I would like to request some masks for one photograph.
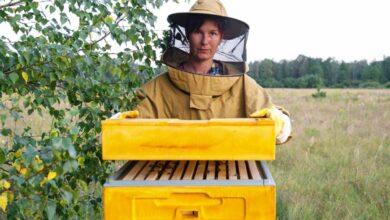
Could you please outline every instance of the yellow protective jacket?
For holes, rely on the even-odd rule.
[[[214,118],[246,118],[252,113],[260,109],[273,106],[271,99],[267,92],[250,77],[244,73],[248,70],[246,63],[234,63],[222,62],[222,71],[224,75],[216,76],[196,74],[182,71],[175,68],[181,63],[188,59],[188,54],[174,49],[165,51],[163,59],[164,63],[168,65],[168,72],[159,75],[145,84],[138,90],[137,95],[141,100],[136,108],[139,112],[141,118],[176,118],[186,120],[200,120]]]
[[[159,75],[141,87],[137,94],[141,101],[136,108],[139,112],[141,118],[168,118],[189,119],[194,120],[216,118],[245,118],[257,110],[264,108],[273,106],[271,99],[267,92],[255,82],[252,78],[247,75],[223,76],[214,76],[195,74],[186,72],[169,67],[167,72]]]
[[[141,118],[173,118],[197,120],[215,118],[245,118],[257,110],[264,108],[273,106],[271,99],[267,92],[250,77],[246,74],[242,75],[229,76],[212,76],[189,73],[168,67],[168,72],[159,75],[141,87],[137,92],[138,96],[141,100],[136,108],[139,112]]]

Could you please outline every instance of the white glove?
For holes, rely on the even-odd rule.
[[[120,112],[113,115],[110,119],[129,119],[136,118],[140,115],[139,114],[138,110],[134,110],[132,111]]]
[[[118,119],[119,117],[119,116],[123,113],[119,112],[110,117],[110,119]]]
[[[288,116],[278,109],[274,107],[270,108],[264,108],[251,114],[249,117],[256,118],[268,118],[272,119],[275,123],[275,127],[276,141],[277,144],[281,144],[287,141],[291,133],[291,122]]]
[[[291,133],[292,128],[290,118],[286,115],[282,113],[281,116],[282,120],[284,121],[284,125],[279,134],[277,135],[276,140],[277,144],[281,144],[287,141]]]

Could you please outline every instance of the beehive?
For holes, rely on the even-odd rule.
[[[183,121],[177,120],[172,125],[170,120],[120,120],[103,123],[103,156],[106,160],[114,155],[119,156],[120,152],[111,148],[118,148],[114,143],[120,144],[125,153],[124,159],[133,158],[112,175],[104,186],[104,219],[154,220],[165,219],[210,219],[217,220],[240,219],[275,219],[276,214],[275,201],[275,184],[265,162],[253,160],[251,154],[255,154],[257,158],[275,158],[271,153],[261,153],[250,144],[254,142],[262,149],[270,150],[274,153],[275,143],[274,135],[272,141],[265,136],[273,133],[273,123],[268,120],[229,119],[225,120],[195,121]],[[163,151],[155,151],[154,144],[165,149],[161,142],[161,138],[151,140],[146,138],[137,142],[132,142],[123,137],[131,139],[136,134],[140,134],[139,130],[143,130],[141,136],[170,137],[163,143],[174,148],[180,150],[184,144],[189,147],[179,159],[167,159]],[[229,137],[222,139],[217,135],[209,134],[208,139],[209,143],[222,142],[218,150],[207,153],[207,147],[198,149],[199,139],[193,138],[194,124],[205,135],[210,132]],[[179,131],[182,141],[179,145],[176,137],[169,135],[173,127],[180,127]],[[139,152],[134,157],[130,153],[137,147],[142,148],[143,143],[147,143],[147,148],[143,147],[146,157]],[[237,141],[246,153],[234,151],[235,146],[231,141]],[[113,142],[106,140],[122,136]],[[150,126],[146,130],[141,126]],[[110,153],[109,157],[104,153]],[[239,159],[231,159],[233,156]]]
[[[274,160],[275,156],[275,143],[274,122],[269,119],[222,119],[200,120],[155,119],[124,119],[120,120],[107,120],[102,122],[102,135],[103,159],[108,160]]]

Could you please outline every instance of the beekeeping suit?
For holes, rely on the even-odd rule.
[[[264,108],[276,110],[284,124],[278,133],[278,143],[284,143],[288,138],[291,131],[290,121],[287,112],[281,108],[274,105],[269,94],[250,77],[246,74],[248,70],[246,63],[246,45],[249,28],[247,24],[239,20],[228,17],[223,6],[218,0],[208,1],[198,0],[189,12],[172,14],[168,18],[171,28],[171,37],[169,47],[164,53],[162,61],[167,65],[168,71],[157,76],[145,84],[136,92],[140,101],[136,108],[139,112],[139,118],[174,118],[195,120],[217,118],[245,118],[257,111]],[[222,69],[220,74],[214,75],[208,75],[186,72],[178,67],[189,58],[189,46],[185,31],[185,25],[187,21],[203,14],[224,18],[226,27],[222,40],[214,57],[215,62],[218,62]]]

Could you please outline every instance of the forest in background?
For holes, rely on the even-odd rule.
[[[282,60],[277,62],[270,59],[266,59],[259,61],[254,61],[249,63],[249,73],[258,83],[264,87],[281,88],[319,88],[323,87],[334,88],[390,88],[390,56],[386,56],[380,61],[375,61],[369,62],[365,60],[350,62],[338,61],[332,58],[325,59],[308,57],[300,54],[294,61]]]

